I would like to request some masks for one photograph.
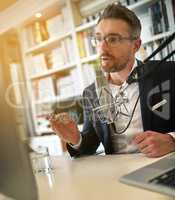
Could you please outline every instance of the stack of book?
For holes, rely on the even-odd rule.
[[[64,34],[72,29],[72,25],[71,20],[70,13],[67,7],[68,6],[64,6],[61,10],[60,14],[59,14],[56,16],[51,18],[46,21],[47,28],[49,35],[50,38],[56,37],[60,35]]]
[[[147,44],[142,46],[137,54],[137,58],[141,60],[143,60],[148,57],[148,56],[152,54],[151,53],[157,49],[166,38],[161,38],[163,39],[160,39],[150,42]],[[171,53],[173,50],[175,45],[173,44],[175,42],[173,42],[169,44],[165,47],[165,48],[153,57],[152,60],[161,60]],[[175,56],[173,56],[168,60],[175,61]]]
[[[49,34],[47,28],[46,23],[43,19],[42,21],[35,21],[34,23],[27,26],[25,27],[27,28],[23,29],[24,38],[25,44],[24,44],[26,49],[34,46],[41,43],[46,40],[48,40],[49,36]]]
[[[94,63],[85,63],[84,65],[83,63],[82,70],[83,78],[84,82],[84,86],[86,87],[93,83],[95,80],[96,76],[94,67]]]
[[[152,23],[151,19],[152,21],[150,14],[149,16],[147,12],[142,12],[144,13],[140,13],[139,18],[142,26],[141,37],[143,43],[147,42],[145,41],[152,37]]]
[[[128,6],[133,4],[139,1],[140,0],[119,0],[119,2],[123,5]]]
[[[63,24],[63,18],[61,14],[60,14],[56,16],[51,18],[52,19],[48,19],[46,22],[47,28],[49,35],[50,38],[53,38],[58,36],[64,33]]]
[[[33,95],[35,100],[37,101],[37,100],[41,101],[53,99],[55,98],[55,88],[53,82],[52,77],[47,77],[42,79],[34,81],[33,82]]]
[[[36,75],[41,74],[46,71],[47,71],[47,66],[46,59],[44,53],[42,53],[32,56],[30,62],[31,60],[31,64],[29,68],[28,67],[29,75],[32,76]]]
[[[151,17],[152,27],[152,31],[153,35],[154,35],[164,32],[169,31],[169,24],[167,12],[166,3],[164,0],[160,0],[158,1],[157,1],[149,7],[149,12]]]
[[[78,69],[72,69],[69,74],[70,75],[67,75],[63,77],[58,78],[56,81],[57,95],[62,98],[66,98],[73,97],[80,95],[81,90],[80,85],[77,78],[78,74]]]
[[[93,47],[91,43],[91,39],[93,31],[93,29],[89,29],[88,31],[79,32],[77,35],[77,43],[80,55],[81,58],[88,57],[88,56],[96,54],[96,48]]]
[[[72,29],[72,24],[70,14],[67,7],[65,6],[64,6],[59,14],[50,18],[46,20],[39,20],[34,22],[34,23],[27,25],[25,29],[23,30],[24,36],[25,45],[26,49],[34,46],[41,43],[42,42],[49,39],[50,38],[54,38],[64,34]]]
[[[60,42],[59,46],[50,51],[50,53],[47,58],[49,63],[52,63],[52,68],[57,69],[62,69],[60,68],[65,66],[63,65],[74,62],[76,57],[73,44],[73,41],[71,37],[68,37]]]
[[[74,85],[71,75],[67,75],[67,76],[62,77],[57,80],[56,83],[57,93],[59,97],[63,98],[67,98],[73,96],[74,96]]]

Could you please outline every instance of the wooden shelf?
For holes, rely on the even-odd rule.
[[[133,4],[134,5],[129,5],[128,8],[132,10],[136,10],[146,6],[149,6],[155,2],[159,0],[142,0],[138,2]]]
[[[48,39],[47,41],[44,41],[40,44],[30,48],[24,52],[26,53],[24,54],[29,54],[38,52],[49,49],[49,48],[53,48],[53,47],[58,45],[59,41],[60,41],[68,37],[71,37],[72,36],[72,32],[68,32],[68,33],[63,34],[57,37]]]
[[[83,24],[76,28],[75,31],[78,32],[84,31],[95,26],[97,22],[97,20],[95,20],[90,22],[89,22],[85,24]]]
[[[99,56],[96,54],[94,55],[92,55],[88,57],[82,58],[81,61],[82,64],[85,63],[97,60]]]
[[[74,95],[70,96],[72,95],[68,96],[59,96],[51,97],[47,99],[34,101],[34,104],[44,104],[51,103],[60,102],[67,101],[76,100],[81,98],[81,94],[76,94],[78,95]]]
[[[31,80],[34,80],[44,78],[44,77],[52,75],[66,70],[69,70],[75,67],[77,65],[74,63],[69,63],[71,64],[67,64],[63,66],[58,68],[59,69],[52,69],[45,72],[41,74],[35,75],[30,77]]]
[[[171,36],[169,35],[173,34],[173,31],[168,31],[170,32],[166,32],[153,36],[152,37],[152,38],[143,42],[143,45],[145,45],[149,43],[163,38],[166,37]]]

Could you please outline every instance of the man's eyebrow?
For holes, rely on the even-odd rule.
[[[105,37],[108,36],[121,36],[121,34],[117,33],[107,33],[109,34],[105,35]],[[98,32],[96,33],[95,34],[95,35],[100,36],[102,34]]]

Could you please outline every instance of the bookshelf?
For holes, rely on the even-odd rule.
[[[88,0],[48,0],[46,5],[41,7],[42,1],[36,5],[31,15],[27,14],[23,21],[16,25],[20,37],[27,88],[32,108],[32,115],[36,134],[39,135],[43,133],[47,133],[51,131],[45,116],[52,111],[56,104],[60,102],[69,102],[70,108],[77,101],[79,101],[84,88],[93,82],[95,78],[95,69],[98,65],[98,56],[95,49],[93,49],[90,43],[90,38],[93,33],[95,26],[97,22],[98,14],[106,5],[116,1],[112,0],[96,0],[92,1]],[[174,12],[173,14],[172,0],[164,0],[167,12],[168,27],[164,28],[158,33],[154,34],[154,26],[152,20],[154,16],[152,16],[153,13],[152,8],[155,6],[160,6],[161,0],[119,0],[122,4],[126,5],[138,15],[142,22],[143,32],[142,36],[143,46],[137,56],[141,60],[148,56],[165,38],[172,34],[175,29]],[[166,27],[164,16],[162,14],[161,23]],[[42,13],[41,17],[37,18],[34,13]],[[168,51],[175,47],[175,44],[172,44]],[[68,104],[64,110],[69,110]],[[155,58],[161,58],[161,54],[160,56]]]

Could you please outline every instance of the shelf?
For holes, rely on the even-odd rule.
[[[62,96],[50,97],[50,98],[43,100],[34,101],[33,103],[36,105],[41,104],[53,103],[58,102],[69,101],[73,100],[77,100],[81,98],[81,94],[76,94],[78,95]]]
[[[136,10],[142,8],[144,6],[148,6],[153,3],[157,1],[158,0],[143,0],[141,1],[140,1],[136,3],[132,4],[134,5],[130,5],[127,7],[131,10]]]
[[[72,35],[72,32],[68,32],[68,33],[63,34],[57,37],[51,38],[46,41],[44,41],[40,44],[30,48],[24,52],[26,53],[24,54],[29,54],[38,52],[43,50],[46,49],[50,48],[54,46],[58,45],[58,43],[59,41]]]
[[[166,32],[159,34],[156,35],[151,37],[152,38],[148,40],[143,42],[143,45],[145,45],[149,43],[163,38],[166,37],[171,36],[169,35],[173,34],[173,31],[168,31],[170,32]]]
[[[45,72],[41,74],[35,75],[30,77],[31,80],[40,79],[44,77],[49,76],[53,74],[61,72],[67,70],[69,70],[75,67],[77,65],[74,63],[70,63],[68,64],[67,64],[57,69],[52,69]]]
[[[96,12],[101,10],[105,8],[109,3],[109,2],[112,3],[116,2],[116,0],[101,0],[85,1],[81,0],[79,4],[79,6],[80,12],[82,16],[88,16],[92,14],[92,13],[96,13]]]
[[[47,134],[53,134],[54,132],[51,128],[47,128],[49,129],[37,130],[35,131],[40,135],[44,133]],[[83,130],[83,124],[77,124],[78,130],[81,131]]]
[[[95,20],[90,22],[89,22],[85,24],[83,24],[77,27],[75,30],[77,32],[83,31],[87,29],[91,28],[95,26],[97,22],[97,20]]]
[[[94,61],[98,59],[99,55],[95,54],[96,55],[92,55],[81,59],[81,62],[82,64],[88,62]]]
[[[53,103],[57,102],[57,97],[49,97],[51,98],[46,98],[48,99],[34,101],[33,104],[37,105],[42,104]]]
[[[148,6],[158,0],[143,0],[141,1],[140,1],[136,3],[135,3],[132,5],[128,6],[129,9],[134,10],[138,9],[146,5]],[[85,24],[83,24],[77,27],[75,30],[77,32],[83,31],[87,29],[91,28],[95,26],[98,20],[94,20],[94,21],[89,22]]]
[[[47,128],[49,129],[45,129],[41,130],[43,129],[39,130],[36,130],[37,135],[42,135],[43,133],[48,134],[53,134],[55,132],[50,128],[51,129]]]
[[[88,3],[84,3],[83,0],[81,4],[80,2],[80,11],[82,15],[86,16],[90,15],[98,10],[104,9],[108,4],[110,2],[107,0],[98,0],[94,1],[89,1]],[[156,1],[159,1],[157,0],[140,0],[140,1],[131,5],[128,5],[127,7],[132,10],[136,10],[142,8],[144,6],[148,6]],[[110,4],[111,3],[116,2],[116,0],[111,0]]]

